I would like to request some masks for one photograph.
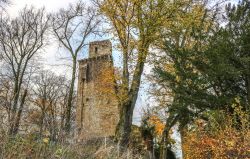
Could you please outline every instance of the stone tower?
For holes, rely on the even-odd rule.
[[[89,59],[84,59],[79,61],[79,74],[78,79],[77,102],[77,112],[76,116],[78,132],[78,139],[85,140],[104,137],[114,136],[117,123],[119,118],[118,103],[117,99],[115,95],[115,85],[113,64],[112,57],[112,43],[108,40],[103,41],[99,41],[91,42],[89,46]]]

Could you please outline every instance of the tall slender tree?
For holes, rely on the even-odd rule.
[[[115,1],[109,0],[95,0],[95,4],[99,6],[100,11],[106,16],[112,27],[113,33],[119,42],[122,54],[122,82],[118,90],[118,94],[120,114],[120,119],[117,128],[116,135],[122,147],[128,146],[131,129],[133,113],[137,99],[145,63],[149,53],[149,49],[159,36],[161,30],[166,22],[173,17],[175,12],[187,1],[177,1],[173,2],[170,0],[147,0],[143,1],[139,0],[119,0]]]
[[[9,106],[10,114],[10,119],[9,134],[14,135],[17,133],[21,116],[25,102],[28,91],[28,88],[23,88],[23,84],[27,76],[27,71],[30,66],[33,59],[40,53],[47,43],[46,34],[49,27],[49,18],[46,14],[44,9],[36,9],[32,7],[30,8],[25,7],[20,13],[19,16],[13,19],[7,18],[1,18],[0,27],[0,40],[1,60],[3,69],[5,65],[8,69],[3,70],[2,74],[9,77],[12,81],[13,85],[11,102]]]
[[[67,105],[66,118],[65,125],[65,129],[67,133],[70,131],[72,106],[73,102],[73,95],[75,87],[76,73],[77,63],[77,59],[79,55],[83,49],[87,44],[87,40],[94,34],[98,33],[98,27],[101,21],[100,20],[94,9],[90,7],[86,7],[86,4],[80,1],[75,4],[70,4],[67,9],[62,9],[57,13],[53,16],[52,23],[53,31],[55,36],[61,47],[65,49],[70,56],[70,58],[72,61],[72,71],[70,84],[70,88]]]

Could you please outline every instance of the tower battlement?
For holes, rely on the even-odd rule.
[[[89,58],[91,58],[104,55],[111,55],[112,53],[112,43],[108,40],[104,40],[102,41],[98,41],[90,42],[89,47]]]

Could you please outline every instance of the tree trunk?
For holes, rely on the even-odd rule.
[[[164,130],[162,135],[162,139],[160,145],[160,159],[167,159],[167,154],[168,156],[167,151],[168,145],[170,144],[169,141],[169,131],[170,131],[172,126],[171,125],[169,121],[167,122],[166,122]]]
[[[163,133],[162,138],[160,145],[160,159],[167,159],[168,154],[167,153],[168,151],[167,150],[169,143],[170,145],[169,138],[169,133],[171,129],[177,122],[179,118],[179,115],[175,116],[170,114],[171,115],[167,118]]]
[[[43,131],[43,126],[45,114],[45,105],[43,105],[42,112],[40,120],[40,126],[39,135],[41,139]]]
[[[120,119],[117,128],[116,133],[116,137],[118,138],[120,145],[122,151],[126,149],[128,147],[131,130],[133,113],[138,96],[139,89],[141,80],[141,77],[143,72],[144,66],[148,52],[143,50],[145,49],[143,48],[147,48],[144,50],[148,50],[147,47],[142,47],[143,49],[140,49],[140,54],[138,58],[137,63],[134,74],[132,82],[131,87],[127,95],[127,99],[124,101],[120,102]]]
[[[180,128],[181,142],[182,158],[185,159],[184,145],[185,140],[183,139],[185,139],[186,131],[187,131],[185,127],[184,128]]]
[[[56,117],[55,113],[56,115],[55,109],[51,109],[52,113],[51,111],[52,119],[51,117],[52,121],[52,129],[51,140],[56,142],[57,140],[56,136],[57,136],[58,129],[56,128],[58,128],[56,122]],[[53,104],[51,101],[50,106],[52,108],[54,107],[52,106]]]
[[[20,88],[18,88],[18,79],[16,79],[14,84],[14,88],[13,92],[14,96],[13,101],[11,105],[10,112],[10,122],[9,131],[9,135],[12,135],[14,126],[15,123],[14,123],[16,119],[15,120],[16,114],[16,112],[19,98]]]
[[[67,103],[66,113],[65,128],[67,135],[70,131],[71,123],[71,117],[72,105],[74,90],[75,79],[76,73],[76,56],[73,60],[73,63],[72,74],[70,87],[68,100]]]
[[[131,132],[131,123],[133,123],[129,120],[132,118],[131,109],[131,102],[128,102],[128,103],[121,105],[120,114],[120,118],[116,131],[116,136],[118,139],[121,149],[122,152],[124,152],[128,146],[130,134]]]
[[[17,107],[18,102],[19,98],[20,89],[19,84],[19,77],[18,79],[19,75],[19,71],[18,70],[17,77],[15,77],[14,88],[14,92],[13,90],[14,95],[13,104],[12,105],[12,109],[13,115],[11,119],[12,119],[13,122],[16,113]]]
[[[18,111],[16,117],[14,124],[13,131],[10,133],[14,136],[18,133],[20,122],[21,117],[25,101],[27,94],[27,90],[26,88],[22,97],[20,106]]]
[[[247,110],[249,114],[250,112],[250,74],[248,75],[247,75],[246,79],[247,77],[246,86],[247,93],[248,107],[246,108],[246,112]]]

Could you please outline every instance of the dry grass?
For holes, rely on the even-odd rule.
[[[37,139],[33,135],[22,137],[17,137],[13,139],[9,139],[5,136],[2,135],[0,143],[0,159],[27,159],[31,158],[40,159],[46,158],[47,159],[140,159],[144,158],[140,155],[133,154],[132,151],[128,151],[124,154],[120,154],[119,150],[117,145],[112,142],[103,143],[102,141],[96,141],[74,144],[56,144],[52,142],[49,142],[46,138],[41,140]]]

